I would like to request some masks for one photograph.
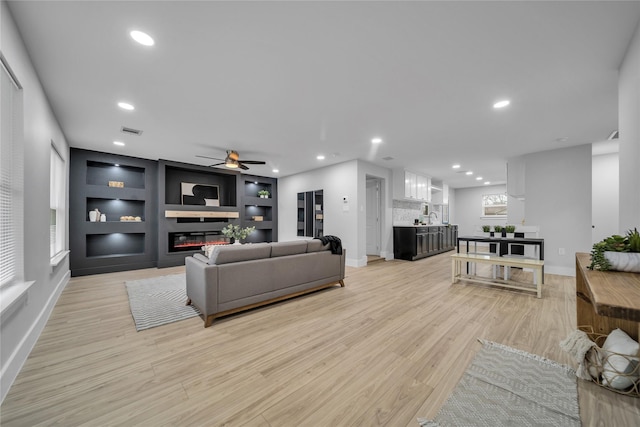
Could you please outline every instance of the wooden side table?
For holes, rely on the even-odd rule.
[[[619,328],[624,331],[637,342],[640,335],[640,274],[611,271],[599,271],[586,269],[591,261],[591,255],[586,253],[576,253],[576,296],[577,326],[591,325],[596,333],[608,335],[612,330]]]

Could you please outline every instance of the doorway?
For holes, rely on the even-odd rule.
[[[380,257],[381,253],[381,213],[382,209],[381,207],[382,199],[381,195],[382,183],[382,179],[375,177],[367,176],[366,181],[366,252],[367,256],[371,256]]]

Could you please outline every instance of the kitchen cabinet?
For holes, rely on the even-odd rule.
[[[393,197],[397,200],[411,200],[427,202],[431,201],[431,178],[427,176],[408,171],[401,169],[394,170],[393,179]]]
[[[507,162],[507,192],[510,196],[520,200],[525,200],[525,174],[526,172],[524,155],[517,157],[509,158]]]
[[[412,261],[445,252],[455,249],[457,238],[457,225],[441,226],[394,226],[394,258]]]

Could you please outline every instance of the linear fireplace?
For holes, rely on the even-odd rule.
[[[225,245],[230,243],[230,238],[225,237],[220,231],[213,231],[209,232],[170,232],[168,241],[169,245],[168,252],[177,252],[198,250],[205,245]]]

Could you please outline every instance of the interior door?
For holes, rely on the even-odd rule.
[[[366,254],[379,256],[380,254],[381,239],[380,224],[380,181],[377,179],[367,179],[366,184]]]

